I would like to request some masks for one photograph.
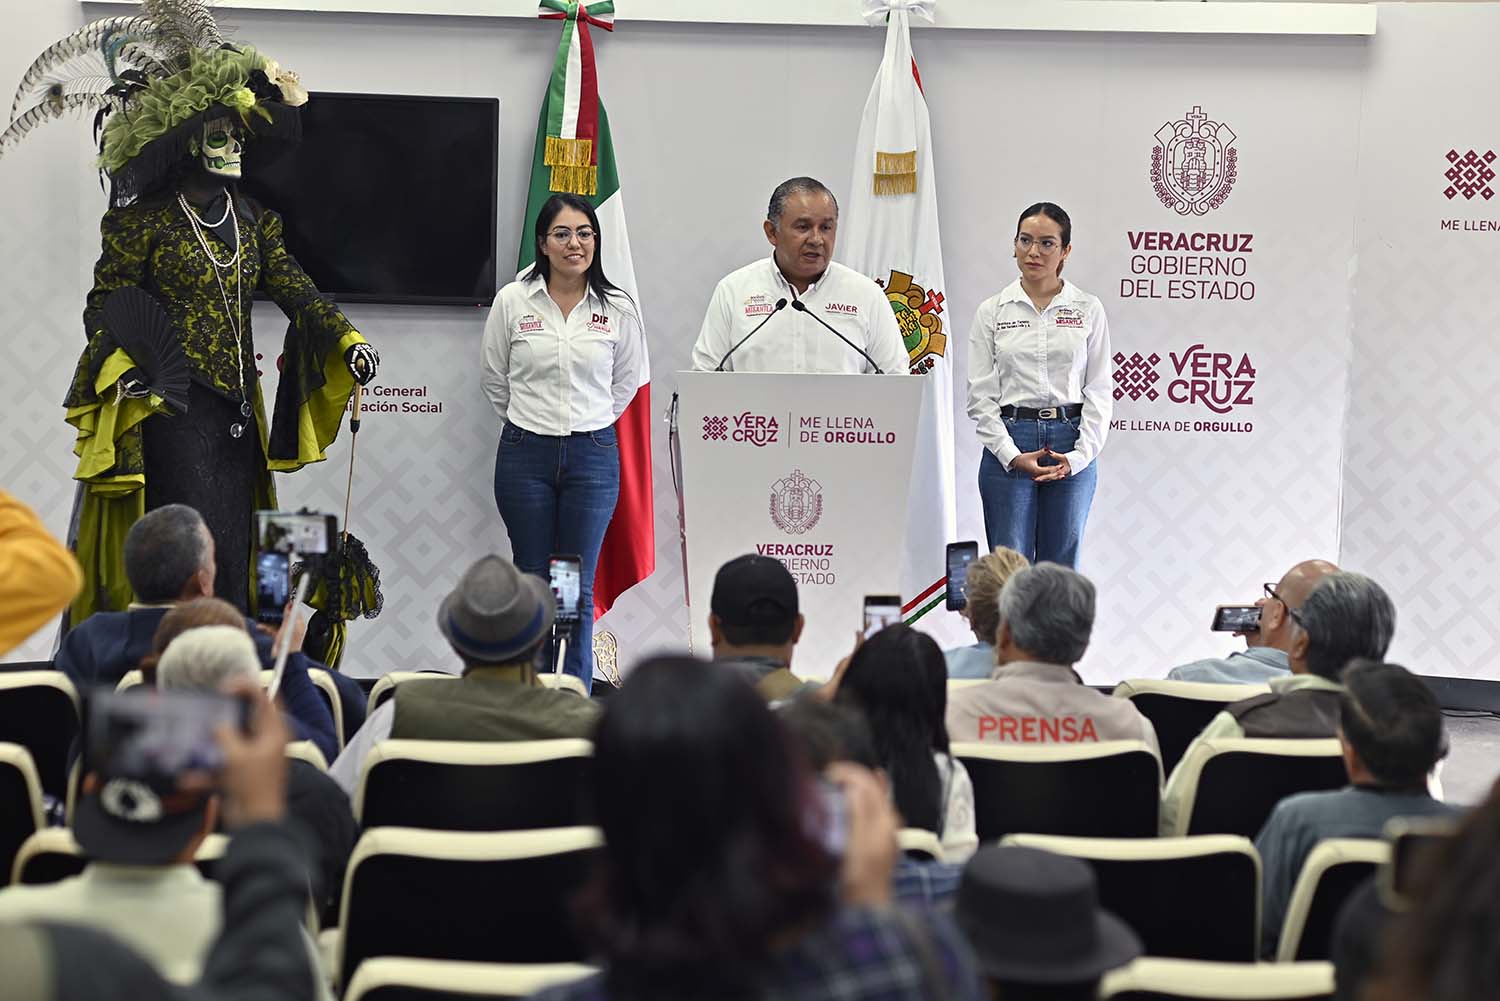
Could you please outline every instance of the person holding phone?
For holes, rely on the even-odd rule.
[[[1072,249],[1070,216],[1056,204],[1040,201],[1021,212],[1014,240],[1014,255],[1021,277],[979,306],[970,335],[970,368],[967,409],[984,449],[977,475],[989,548],[1012,548],[1034,563],[1048,561],[1075,568],[1097,478],[1097,459],[1107,436],[1112,409],[1109,327],[1100,300],[1060,277]]]
[[[557,193],[541,206],[534,227],[536,262],[521,280],[506,285],[496,296],[484,332],[481,357],[483,387],[502,422],[493,483],[497,507],[507,529],[515,561],[522,571],[546,580],[551,553],[579,554],[581,614],[571,627],[563,670],[592,685],[593,585],[599,553],[618,498],[620,474],[615,424],[632,398],[645,344],[638,310],[627,294],[608,280],[598,253],[600,229],[595,209],[585,198]]]

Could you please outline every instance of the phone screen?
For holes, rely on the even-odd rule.
[[[282,622],[285,607],[290,599],[290,556],[285,553],[264,550],[257,553],[256,574],[257,595],[256,620],[267,624],[278,625]]]
[[[255,513],[255,526],[257,545],[256,570],[256,621],[274,625],[281,624],[285,606],[292,596],[291,556],[315,556],[328,554],[336,548],[337,522],[333,515],[262,510]]]
[[[867,595],[864,599],[864,616],[863,625],[865,638],[868,638],[888,626],[902,621],[901,598],[895,595]]]
[[[561,622],[573,622],[580,618],[581,560],[579,556],[563,555],[555,555],[550,558],[549,567],[549,582],[556,604],[556,619]]]
[[[1217,608],[1211,627],[1211,631],[1234,632],[1259,632],[1260,607],[1253,605],[1222,605]]]
[[[973,541],[948,544],[945,554],[947,584],[946,595],[946,608],[955,611],[963,609],[966,605],[966,577],[968,565],[978,556],[978,543]]]
[[[136,689],[121,693],[105,688],[93,691],[86,700],[83,741],[84,769],[106,778],[130,778],[162,784],[175,782],[176,777],[190,770],[217,771],[223,766],[223,756],[214,734],[217,727],[226,723],[243,728],[249,704],[231,697],[212,693],[170,690]]]

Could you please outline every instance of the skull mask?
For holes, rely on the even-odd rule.
[[[241,177],[242,143],[231,120],[227,117],[212,119],[204,124],[202,140],[202,163],[207,172],[213,175],[237,179]]]

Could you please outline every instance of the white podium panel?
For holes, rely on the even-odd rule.
[[[864,594],[897,594],[922,380],[904,376],[818,375],[679,372],[679,437],[682,453],[688,574],[694,650],[708,657],[710,600],[716,569],[735,556],[755,552],[781,560],[795,578],[806,626],[794,657],[793,670],[802,677],[825,678],[851,646],[861,622]]]

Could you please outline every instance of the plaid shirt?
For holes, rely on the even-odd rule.
[[[942,915],[912,910],[845,909],[825,926],[771,959],[763,985],[763,996],[781,1001],[980,1001],[984,997],[969,948],[954,925]],[[533,996],[533,1001],[610,1001],[603,973],[574,983],[548,989]]]
[[[932,860],[903,858],[897,860],[892,881],[893,897],[898,903],[910,906],[936,907],[949,904],[956,894],[963,868],[962,864]]]

